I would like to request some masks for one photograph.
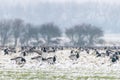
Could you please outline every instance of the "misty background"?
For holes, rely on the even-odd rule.
[[[72,28],[74,25],[81,24],[91,24],[97,27],[98,27],[104,31],[105,35],[104,34],[104,39],[109,40],[114,40],[118,41],[120,36],[120,5],[120,1],[116,0],[78,0],[0,0],[0,19],[14,19],[19,18],[23,20],[27,23],[35,24],[36,25],[40,25],[46,23],[55,23],[56,26],[57,24],[59,28],[63,31],[68,28]]]
[[[77,1],[73,1],[65,0],[63,3],[62,1],[60,2],[59,0],[55,2],[55,0],[48,0],[44,1],[38,0],[1,0],[0,3],[0,18],[2,19],[7,18],[11,19],[12,18],[21,18],[26,21],[29,22],[36,24],[40,24],[48,22],[53,22],[60,26],[62,28],[70,27],[75,24],[85,23],[89,23],[97,26],[105,30],[106,33],[120,33],[120,5],[115,3],[111,4],[109,0],[109,2],[105,2],[101,0],[99,1],[87,1],[82,2],[82,0],[78,1],[80,2],[78,4]],[[112,0],[113,2],[115,1],[113,0]]]

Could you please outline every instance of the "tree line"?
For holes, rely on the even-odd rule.
[[[71,45],[82,46],[94,45],[94,44],[99,42],[102,41],[101,37],[102,37],[104,33],[102,32],[104,31],[99,28],[90,24],[82,24],[76,25],[72,27],[65,29],[65,31],[62,31],[60,27],[59,26],[54,24],[55,23],[47,23],[40,25],[36,25],[29,23],[25,23],[25,21],[21,19],[7,20],[5,19],[0,21],[0,42],[1,46],[6,46],[7,44],[11,45],[12,43],[15,48],[18,44],[18,43],[22,45],[23,46],[29,46],[29,43],[33,40],[37,42],[39,42],[39,41],[41,38],[45,40],[47,45],[48,44],[49,44],[51,39],[57,37],[61,37],[63,33],[64,34],[72,41],[70,43]]]

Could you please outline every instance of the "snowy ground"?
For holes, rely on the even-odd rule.
[[[70,50],[67,50],[63,51],[57,51],[56,53],[57,57],[57,61],[56,64],[52,65],[46,63],[42,63],[42,65],[40,65],[41,63],[36,62],[38,61],[31,61],[33,60],[29,59],[37,54],[31,55],[30,55],[24,58],[28,61],[27,62],[23,67],[21,67],[17,65],[12,61],[9,60],[14,57],[19,55],[20,54],[7,55],[3,55],[3,53],[1,50],[0,61],[0,80],[120,80],[120,62],[119,62],[112,64],[110,62],[108,57],[98,58],[94,57],[96,56],[92,54],[86,54],[85,52],[81,52],[80,54],[80,58],[76,61],[71,61],[68,57],[70,54]],[[48,55],[51,56],[55,54],[53,54]]]

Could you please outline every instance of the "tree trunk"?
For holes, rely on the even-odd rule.
[[[50,39],[49,35],[47,38],[47,43],[49,46]]]
[[[6,43],[6,38],[5,36],[2,40],[2,46],[4,47]]]
[[[91,36],[89,40],[89,45],[93,45],[93,36]]]
[[[15,39],[14,45],[15,49],[18,43],[18,38],[15,38]]]
[[[75,45],[74,36],[73,34],[71,37],[72,42],[72,46],[74,46]]]

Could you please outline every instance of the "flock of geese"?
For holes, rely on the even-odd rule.
[[[91,51],[94,51],[94,55],[97,57],[107,57],[105,56],[109,57],[110,61],[110,62],[114,63],[118,61],[119,61],[120,51],[119,52],[119,47],[50,47],[52,46],[46,47],[29,47],[23,46],[25,47],[21,47],[21,49],[17,52],[20,52],[21,55],[17,57],[12,58],[9,60],[13,61],[13,60],[15,61],[17,65],[23,65],[24,67],[24,63],[25,64],[27,60],[26,61],[25,56],[32,55],[33,53],[37,53],[38,55],[31,57],[31,60],[37,60],[39,62],[47,62],[49,64],[55,64],[57,60],[57,56],[55,55],[51,57],[46,57],[42,55],[46,54],[55,53],[56,55],[56,51],[69,49],[70,51],[68,58],[71,60],[75,61],[79,60],[77,59],[80,58],[80,53],[84,51],[87,53],[85,54],[91,54],[90,50]],[[3,48],[4,54],[5,55],[10,55],[10,53],[14,53],[17,54],[16,50],[14,49],[16,48],[5,48],[4,50]],[[104,52],[101,52],[102,49]]]

